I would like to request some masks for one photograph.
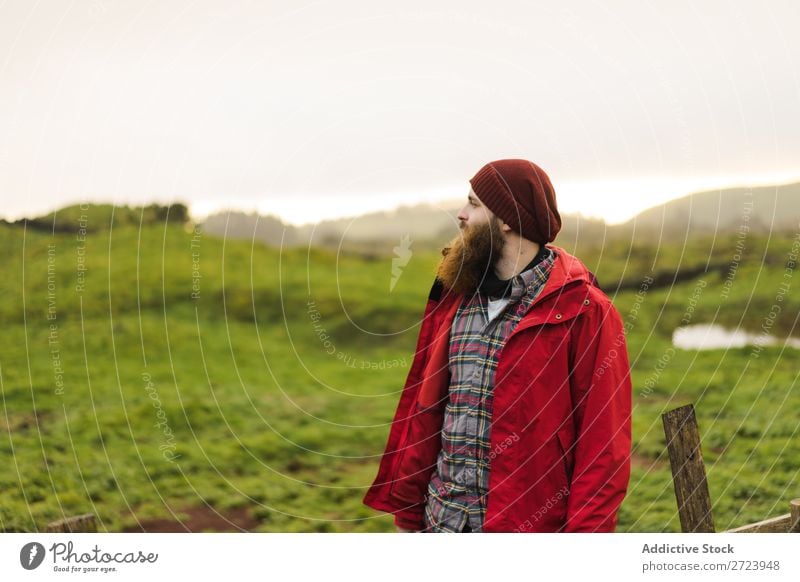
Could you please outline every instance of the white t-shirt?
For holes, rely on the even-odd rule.
[[[488,313],[488,318],[490,322],[502,312],[511,300],[511,296],[501,297],[503,298],[493,299],[489,298],[487,307]]]

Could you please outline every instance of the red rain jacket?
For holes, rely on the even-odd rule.
[[[595,278],[579,260],[557,247],[549,245],[558,255],[542,292],[508,337],[498,361],[493,396],[489,489],[484,532],[610,532],[615,530],[618,510],[627,490],[630,473],[631,427],[631,381],[622,320],[608,297],[598,288]],[[448,355],[450,328],[463,295],[444,289],[438,280],[433,286],[425,310],[415,356],[396,411],[376,478],[363,499],[366,506],[395,515],[396,525],[417,531],[424,528],[423,514],[427,488],[441,445],[441,432],[450,379]]]

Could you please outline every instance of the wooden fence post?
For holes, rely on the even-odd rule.
[[[795,499],[790,502],[791,520],[789,530],[790,533],[800,533],[800,499]]]
[[[88,513],[48,523],[46,526],[45,531],[49,533],[97,533],[97,528],[95,514]]]
[[[712,515],[712,507],[700,445],[699,432],[693,405],[690,404],[664,413],[662,418],[670,461],[682,532],[715,533],[715,528]]]

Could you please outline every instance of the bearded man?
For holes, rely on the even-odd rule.
[[[538,166],[528,160],[508,159],[488,163],[472,178],[468,201],[458,214],[461,232],[445,249],[427,301],[416,350],[375,480],[364,497],[365,505],[393,514],[398,532],[614,532],[618,511],[627,490],[630,473],[631,423],[631,381],[622,320],[608,297],[601,291],[593,274],[576,258],[552,243],[562,226],[550,177]]]

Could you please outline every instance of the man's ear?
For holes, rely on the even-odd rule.
[[[511,232],[512,230],[510,226],[501,219],[497,217],[497,219],[501,232],[506,233]]]

